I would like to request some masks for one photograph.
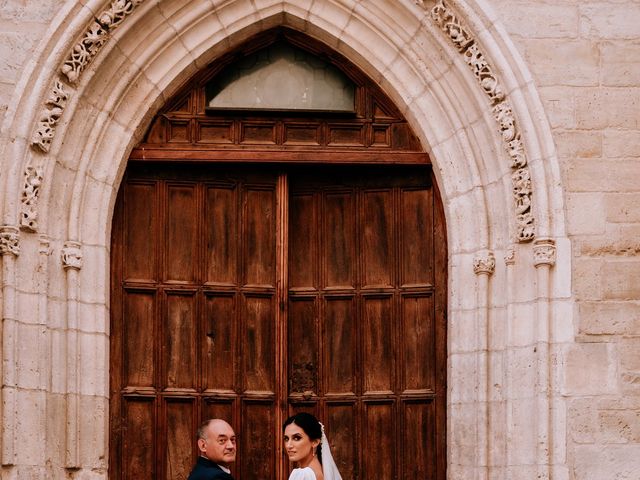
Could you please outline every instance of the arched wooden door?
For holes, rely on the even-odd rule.
[[[154,121],[143,144],[133,152],[115,208],[112,238],[112,269],[110,479],[185,479],[196,457],[194,432],[202,419],[213,417],[227,418],[238,434],[238,460],[233,471],[236,480],[287,479],[289,467],[282,451],[281,423],[291,412],[302,410],[313,412],[325,423],[343,479],[445,479],[446,334],[446,243],[443,212],[426,154],[421,154],[402,117],[372,83],[356,75],[359,102],[354,117],[232,112],[214,115],[202,111],[203,82],[214,74],[209,71],[193,81]],[[298,33],[277,31],[274,35],[301,42]],[[305,48],[322,49],[305,38]],[[253,41],[268,43],[270,36]]]

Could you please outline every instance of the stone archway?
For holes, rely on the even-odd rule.
[[[503,468],[515,473],[536,471],[543,478],[565,458],[556,441],[562,430],[553,415],[562,409],[549,360],[555,339],[551,320],[569,304],[569,259],[558,170],[547,122],[528,72],[507,37],[481,2],[439,4],[434,15],[432,2],[401,2],[383,9],[354,2],[254,2],[238,0],[215,6],[201,2],[127,0],[120,2],[96,2],[95,8],[69,3],[28,71],[4,120],[10,137],[4,147],[4,157],[12,159],[2,196],[3,334],[4,344],[2,461],[18,471],[57,471],[65,468],[105,472],[108,389],[108,249],[113,203],[129,151],[137,143],[154,113],[190,74],[254,33],[281,24],[299,29],[333,46],[377,81],[403,111],[432,157],[445,206],[449,239],[449,379],[448,462],[450,475],[487,476],[491,468]],[[24,398],[40,400],[31,433],[50,431],[49,450],[33,457],[21,448],[25,429],[17,427]],[[31,334],[41,351],[51,351],[51,362],[39,360],[37,380],[24,384],[17,372],[32,360],[19,346]],[[516,209],[530,199],[536,239],[528,243],[512,243],[519,234]],[[521,147],[526,156],[532,189],[512,175]],[[34,323],[20,317],[20,304],[32,298]],[[520,411],[535,412],[522,424],[514,420]],[[495,86],[500,86],[509,107],[497,99]],[[47,138],[45,149],[31,146]],[[562,261],[554,269],[556,248]],[[529,323],[516,332],[517,322]],[[39,325],[35,334],[29,324]]]

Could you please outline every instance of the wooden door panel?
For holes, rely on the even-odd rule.
[[[402,472],[406,472],[401,478],[431,479],[435,477],[436,454],[435,435],[435,413],[434,402],[430,400],[424,401],[407,400],[403,403],[401,444],[402,464]]]
[[[274,405],[272,401],[244,400],[242,407],[242,416],[241,421],[243,426],[242,430],[243,434],[240,438],[241,452],[246,452],[244,456],[239,458],[240,464],[241,478],[258,480],[275,478],[275,433],[276,429]]]
[[[327,395],[354,395],[357,390],[356,381],[356,357],[358,336],[356,326],[355,300],[353,296],[325,297],[324,310],[324,322],[325,326],[323,342],[325,353],[324,384]]]
[[[273,186],[267,187],[250,186],[244,194],[243,202],[244,210],[244,257],[246,264],[246,275],[245,284],[275,287],[275,247],[276,243],[275,228],[276,205],[275,200],[275,190]]]
[[[130,182],[124,185],[124,203],[128,205],[133,203],[137,204],[137,209],[127,209],[124,214],[123,243],[124,252],[136,252],[137,255],[127,255],[127,261],[123,263],[123,279],[129,281],[151,281],[157,277],[156,268],[157,264],[155,254],[157,250],[158,235],[157,204],[157,187],[155,183],[144,182],[146,183]]]
[[[364,436],[363,449],[371,454],[363,455],[363,472],[361,478],[366,479],[374,478],[387,479],[397,479],[398,472],[396,460],[396,449],[398,445],[396,438],[396,431],[394,419],[394,400],[385,401],[368,401],[364,403],[363,428]]]
[[[123,379],[123,388],[130,387],[152,387],[155,382],[155,353],[156,295],[155,291],[143,291],[126,289],[123,293],[123,329],[122,333],[123,347],[122,357]]]
[[[141,479],[156,480],[156,458],[157,448],[155,430],[156,430],[155,397],[140,397],[132,396],[123,398],[123,421],[121,425],[125,434],[122,446],[123,468],[124,474],[122,478],[126,480]]]
[[[244,323],[244,330],[241,340],[243,348],[241,354],[243,361],[243,369],[241,373],[244,380],[244,390],[250,392],[266,392],[274,394],[275,390],[275,361],[274,350],[275,328],[275,302],[273,296],[244,295],[244,306],[242,318]]]
[[[225,391],[230,392],[234,390],[235,382],[235,373],[231,359],[237,359],[237,332],[236,295],[230,292],[214,293],[207,292],[205,298],[203,327],[200,335],[202,350],[201,364],[203,378],[202,386],[205,391]],[[220,362],[221,358],[230,360]]]
[[[363,347],[363,357],[361,367],[364,394],[381,393],[393,393],[395,389],[394,369],[395,363],[394,355],[396,348],[393,320],[394,322],[392,299],[391,295],[375,297],[364,297],[363,302],[363,316],[362,320],[363,326],[361,335]]]
[[[161,356],[165,362],[163,386],[168,389],[179,388],[195,390],[196,382],[196,352],[197,312],[195,291],[165,291],[165,309],[163,331],[162,352]]]
[[[167,204],[166,208],[167,216],[165,223],[166,233],[166,247],[164,251],[166,264],[165,279],[170,282],[194,282],[196,278],[196,269],[199,264],[198,247],[197,222],[198,212],[196,186],[192,184],[183,185],[168,183],[166,197]]]
[[[205,283],[233,285],[237,283],[238,259],[239,252],[238,237],[239,214],[238,209],[239,205],[237,187],[233,184],[228,185],[210,185],[206,187],[205,198],[204,226],[206,258]]]
[[[315,288],[317,280],[317,262],[313,260],[317,254],[317,212],[315,206],[315,201],[312,193],[301,193],[295,195],[295,200],[290,203],[289,210],[290,224],[296,227],[289,231],[289,285],[291,289]]]
[[[401,284],[405,286],[433,284],[433,211],[432,207],[433,195],[429,187],[420,189],[402,189],[400,195],[400,207],[399,214],[403,221],[400,225],[400,248]]]
[[[358,417],[357,403],[353,400],[349,402],[343,401],[328,401],[326,405],[325,426],[331,437],[329,440],[333,457],[344,480],[362,478],[359,474],[358,455],[361,439]]]
[[[324,244],[322,250],[322,259],[324,270],[324,280],[323,284],[326,288],[355,287],[356,251],[356,228],[355,197],[353,192],[330,192],[324,194],[321,205],[323,217],[323,234]]]
[[[167,423],[164,451],[164,473],[162,477],[167,480],[182,479],[187,478],[193,465],[194,438],[193,427],[196,423],[195,398],[178,398],[166,397],[164,403],[164,417]]]
[[[315,297],[294,297],[289,303],[288,354],[289,390],[292,395],[298,394],[305,395],[313,394],[318,395],[319,341],[317,301]]]
[[[435,376],[435,337],[434,308],[433,297],[426,293],[421,295],[413,294],[403,295],[401,299],[401,317],[402,321],[401,338],[399,345],[401,352],[401,367],[403,383],[402,388],[405,393],[418,392],[424,393],[436,391]]]
[[[362,238],[361,242],[362,248],[362,263],[363,273],[362,283],[364,287],[387,287],[394,284],[395,246],[394,238],[395,230],[393,219],[393,197],[391,191],[365,191],[361,194],[362,207],[363,211],[360,217],[362,224],[360,231]]]

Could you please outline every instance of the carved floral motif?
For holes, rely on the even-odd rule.
[[[48,152],[55,133],[56,126],[66,106],[70,94],[65,89],[65,85],[58,80],[55,80],[51,93],[45,104],[37,125],[36,131],[33,136],[32,141],[32,145],[44,152]]]
[[[63,268],[66,269],[72,268],[78,270],[82,268],[82,255],[81,246],[80,242],[70,241],[65,242],[65,243],[61,253]]]
[[[493,107],[493,112],[498,124],[505,149],[510,157],[510,167],[516,171],[512,174],[516,219],[516,236],[518,241],[523,242],[531,241],[535,236],[535,221],[532,211],[532,189],[526,154],[520,133],[510,104],[506,99],[504,91],[486,58],[473,36],[443,0],[438,0],[437,4],[431,9],[431,17],[438,26],[448,35],[453,44],[464,57],[465,62],[469,65],[478,82],[489,98]],[[425,2],[419,1],[422,6],[426,7]]]
[[[25,178],[22,192],[21,205],[21,212],[20,225],[23,229],[34,232],[37,230],[37,206],[40,189],[43,177],[43,169],[39,166],[27,166],[25,172]]]
[[[479,255],[474,258],[473,264],[474,272],[477,274],[481,274],[492,275],[495,270],[495,255],[491,252],[487,252],[486,254]]]
[[[70,83],[75,84],[84,70],[91,62],[109,38],[109,34],[122,23],[127,16],[131,14],[134,10],[144,0],[112,0],[110,7],[102,12],[89,26],[81,39],[73,48],[67,57],[61,69],[62,73]]]
[[[19,229],[13,226],[6,226],[0,226],[0,255],[6,255],[10,254],[16,256],[18,256],[20,252],[19,241]]]

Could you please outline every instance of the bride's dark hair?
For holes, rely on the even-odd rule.
[[[320,423],[314,415],[304,412],[300,412],[290,417],[283,423],[283,433],[288,425],[293,424],[298,426],[308,435],[311,440],[318,440],[322,441],[322,428]],[[316,450],[316,456],[322,465],[321,450],[321,446],[320,444]]]

